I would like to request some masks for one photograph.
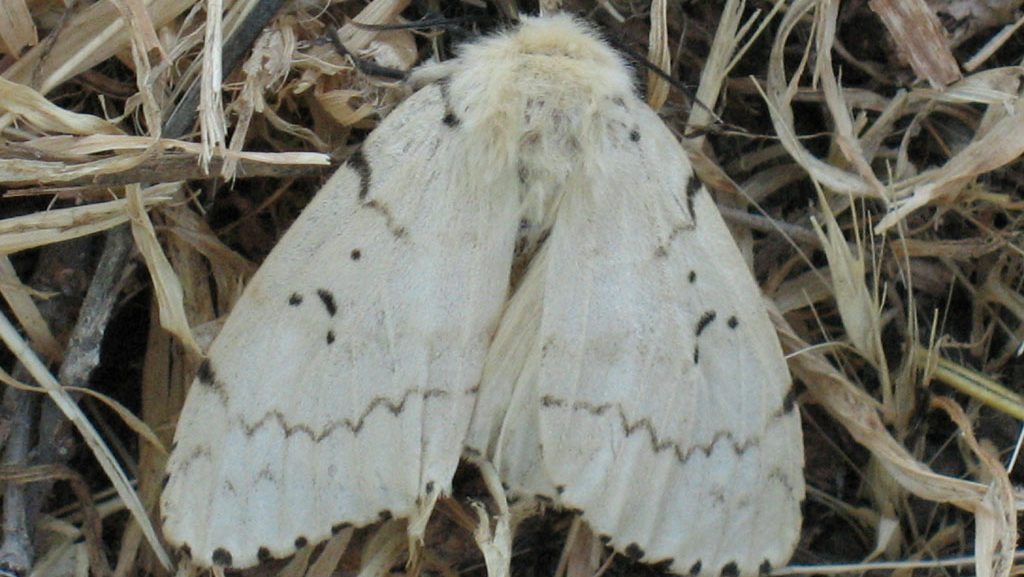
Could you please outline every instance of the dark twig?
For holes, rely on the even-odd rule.
[[[241,65],[243,56],[248,52],[258,36],[283,5],[284,0],[263,0],[257,4],[231,37],[226,40],[222,52],[222,65],[223,77],[226,78]],[[195,80],[163,124],[162,134],[169,138],[181,138],[192,130],[195,120],[200,99],[200,82]]]
[[[719,210],[725,219],[731,223],[743,225],[760,232],[771,234],[778,234],[789,238],[795,243],[817,248],[821,247],[822,242],[819,236],[812,230],[796,225],[790,224],[780,220],[773,219],[765,215],[753,214],[732,207],[718,206]]]
[[[65,357],[58,374],[59,381],[63,386],[86,387],[92,370],[99,364],[101,342],[118,297],[121,283],[130,260],[133,243],[129,227],[121,226],[107,233],[103,251],[82,305],[77,322],[70,336]],[[70,456],[70,448],[74,442],[74,430],[61,411],[53,403],[45,403],[42,408],[35,459],[40,463],[64,463]],[[29,493],[30,510],[40,511],[52,484],[41,482],[33,485]]]
[[[4,510],[2,521],[3,541],[0,545],[0,570],[7,574],[16,575],[26,575],[34,557],[34,549],[28,528],[29,524],[26,518],[26,494],[19,484],[5,483],[3,496]],[[27,463],[31,440],[33,417],[37,413],[39,396],[10,387],[5,390],[4,401],[4,410],[10,432],[3,456],[3,463]],[[28,377],[27,372],[20,366],[13,373],[14,378],[22,380]]]
[[[37,268],[29,284],[38,290],[56,293],[55,297],[39,303],[39,308],[55,335],[68,334],[85,291],[88,271],[92,269],[92,239],[84,238],[49,246],[41,252]],[[40,509],[21,484],[6,483],[4,487],[4,502],[2,524],[4,540],[0,544],[0,568],[15,574],[25,574],[31,567],[34,560],[34,549],[30,538]],[[33,447],[34,426],[39,415],[39,394],[8,387],[4,392],[3,404],[5,413],[10,417],[10,436],[4,450],[2,465],[10,467],[23,467],[36,462],[37,447]],[[13,372],[14,378],[24,382],[32,382],[29,374],[19,364]]]
[[[337,52],[343,56],[348,56],[351,60],[359,72],[368,76],[373,76],[395,80],[404,80],[407,74],[403,71],[379,65],[371,61],[362,58],[352,53],[343,43],[340,38],[337,27],[329,30],[327,35],[332,44]]]
[[[215,157],[211,159],[208,174],[202,170],[195,155],[172,151],[168,151],[147,159],[138,165],[127,170],[109,174],[92,176],[85,176],[58,182],[50,181],[33,189],[43,191],[51,191],[55,187],[109,187],[136,183],[159,182],[171,182],[189,180],[205,180],[210,178],[209,174],[218,174],[225,161],[223,157]],[[282,178],[305,176],[315,176],[322,171],[330,170],[330,167],[305,164],[271,164],[242,158],[238,163],[236,179],[259,177]],[[26,186],[25,182],[17,183],[0,181],[0,186]],[[82,160],[73,161],[65,161],[72,165]]]
[[[421,30],[431,28],[447,28],[459,26],[466,24],[478,23],[486,20],[484,17],[471,15],[456,17],[447,17],[435,14],[427,16],[415,22],[411,22],[388,24],[373,24],[350,21],[353,26],[360,29],[371,31],[414,30]]]
[[[87,547],[92,575],[99,577],[108,577],[112,575],[112,571],[104,553],[101,519],[97,511],[88,485],[79,473],[63,465],[44,465],[31,467],[0,467],[0,480],[11,485],[23,485],[31,483],[42,483],[48,486],[62,480],[67,482],[81,506],[82,525],[81,530]]]

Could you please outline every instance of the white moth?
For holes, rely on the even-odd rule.
[[[787,561],[798,539],[804,489],[801,433],[790,378],[761,294],[707,192],[699,185],[679,144],[655,114],[635,95],[629,71],[619,56],[582,23],[559,16],[527,19],[516,30],[465,46],[455,60],[422,68],[414,75],[424,85],[389,116],[317,195],[255,275],[202,365],[182,411],[162,502],[164,535],[200,565],[244,568],[325,539],[344,526],[363,526],[388,517],[408,518],[412,537],[420,537],[438,496],[448,493],[461,456],[492,465],[511,494],[574,509],[612,549],[681,575],[751,576]]]

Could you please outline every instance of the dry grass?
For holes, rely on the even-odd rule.
[[[571,8],[615,30],[621,41],[672,73],[689,95],[650,73],[644,83],[649,101],[681,136],[703,180],[713,188],[765,290],[795,378],[801,383],[809,489],[803,537],[789,573],[1016,574],[1017,511],[1024,501],[1016,452],[1021,432],[1024,319],[1021,166],[1024,138],[1019,1],[904,0],[693,3],[579,2]],[[403,0],[375,0],[369,5],[288,4],[260,34],[240,67],[221,81],[221,43],[235,34],[252,4],[167,0],[58,4],[9,0],[0,4],[0,184],[6,192],[0,223],[0,336],[7,345],[4,404],[0,422],[5,490],[0,561],[41,575],[161,575],[170,561],[147,514],[153,515],[175,418],[201,351],[252,271],[322,181],[325,164],[342,159],[406,93],[399,85],[366,78],[323,39],[347,19],[386,24],[414,14]],[[514,574],[591,576],[605,561],[588,530],[565,514],[527,521],[517,541]],[[257,572],[297,576],[388,572],[405,553],[402,527],[391,524],[339,538]],[[349,50],[386,66],[407,69],[429,55],[446,56],[453,38],[476,34],[472,26],[442,33],[372,32],[347,24],[338,33]],[[472,537],[477,520],[465,501],[445,501],[430,528],[422,566],[439,574],[483,573]],[[179,128],[167,120],[190,86],[198,86],[198,119]],[[449,16],[487,12],[469,1],[440,7]],[[618,559],[609,572],[645,572]],[[469,474],[457,483],[471,493],[479,482]]]

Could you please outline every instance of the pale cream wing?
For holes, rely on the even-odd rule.
[[[581,510],[585,520],[617,550],[648,563],[661,563],[673,573],[699,575],[753,575],[788,561],[798,539],[804,493],[802,433],[783,354],[763,304],[762,295],[707,192],[697,182],[678,144],[654,113],[635,97],[625,104],[634,123],[608,132],[585,187],[565,192],[548,242],[542,288],[531,291],[543,300],[539,336],[523,374],[536,374],[540,443],[544,466],[561,505]]]
[[[515,194],[502,194],[500,180],[482,188],[474,179],[480,170],[460,160],[471,157],[450,112],[443,85],[430,85],[408,99],[381,124],[356,155],[330,179],[272,252],[239,300],[201,368],[181,414],[162,503],[164,533],[171,544],[186,549],[197,564],[242,568],[324,539],[346,524],[361,526],[386,517],[412,517],[421,525],[438,495],[449,490],[474,403],[484,357],[505,299],[518,219]]]

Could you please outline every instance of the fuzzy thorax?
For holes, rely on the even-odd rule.
[[[596,140],[594,130],[604,127],[598,119],[606,101],[632,92],[632,82],[627,68],[619,56],[600,41],[592,30],[567,15],[549,19],[529,18],[516,31],[496,36],[466,47],[460,56],[461,72],[450,79],[450,96],[453,108],[460,117],[467,133],[478,135],[493,167],[510,165],[530,156],[545,164],[558,164],[566,154],[588,156],[581,148]]]
[[[624,99],[634,99],[631,71],[619,55],[600,40],[596,32],[584,23],[566,15],[544,18],[525,18],[520,27],[464,47],[456,60],[419,71],[421,75],[441,77],[452,112],[458,119],[462,137],[469,139],[468,149],[474,151],[474,161],[496,180],[519,179],[524,219],[538,224],[549,219],[565,188],[596,173],[590,165],[600,154],[609,125],[609,111],[616,111]]]

